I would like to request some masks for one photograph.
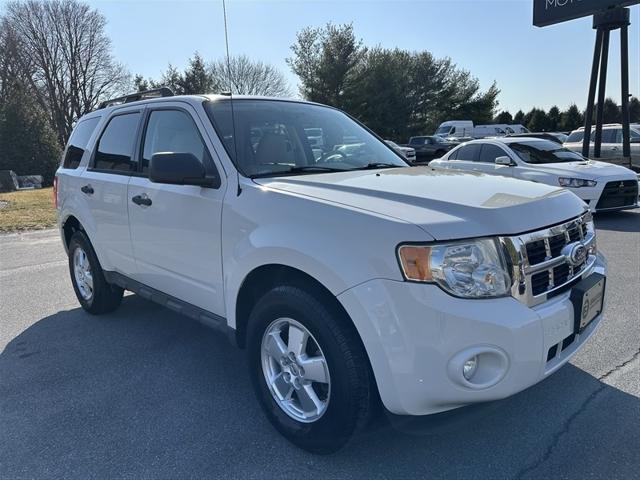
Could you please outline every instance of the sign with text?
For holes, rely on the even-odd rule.
[[[640,3],[640,0],[538,0],[534,0],[533,26],[542,27],[594,14],[605,9],[618,6],[623,7]]]

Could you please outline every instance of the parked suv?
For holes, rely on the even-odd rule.
[[[407,146],[415,150],[415,162],[423,162],[428,161],[434,158],[438,158],[443,155],[455,146],[456,144],[445,140],[438,136],[418,136],[414,137],[411,137]]]
[[[596,249],[594,224],[583,202],[562,188],[498,177],[409,167],[402,158],[380,138],[339,110],[306,102],[219,96],[171,96],[163,90],[150,100],[141,93],[113,101],[80,119],[70,139],[56,177],[56,194],[61,236],[68,255],[71,280],[80,305],[92,315],[116,310],[126,289],[224,332],[234,344],[246,349],[251,379],[261,406],[274,427],[295,444],[314,452],[335,451],[368,422],[380,400],[390,415],[425,415],[510,396],[546,378],[569,360],[596,330],[602,319],[606,262]],[[315,129],[322,129],[322,143],[313,140]]]
[[[622,133],[622,124],[607,124],[603,126],[601,149],[601,160],[615,163],[629,165],[623,156]],[[640,170],[640,128],[635,125],[630,125],[631,161],[633,167]],[[584,135],[584,127],[580,127],[579,129],[572,131],[564,143],[565,147],[574,151],[581,153]],[[589,157],[593,159],[595,133],[595,129],[592,129],[591,136],[590,152]]]

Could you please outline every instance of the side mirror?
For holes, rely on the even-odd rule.
[[[153,155],[150,162],[149,171],[149,178],[151,182],[157,183],[181,185],[191,185],[216,188],[220,186],[220,181],[218,177],[207,176],[205,167],[193,154],[189,153],[160,152]]]
[[[509,166],[513,165],[513,163],[510,157],[506,156],[502,156],[495,158],[495,164],[498,165],[502,165]]]

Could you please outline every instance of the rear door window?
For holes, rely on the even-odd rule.
[[[481,144],[471,144],[463,146],[458,152],[457,160],[472,161],[478,161],[479,155],[480,157]]]
[[[140,112],[134,112],[115,116],[111,118],[100,139],[96,151],[94,162],[94,169],[112,173],[129,173],[137,171],[137,164],[133,156],[140,117]]]
[[[602,143],[616,143],[616,129],[604,129],[602,132]]]
[[[80,163],[90,138],[94,131],[101,117],[93,117],[79,122],[74,129],[69,139],[62,165],[63,168],[76,169]]]
[[[568,143],[580,142],[582,141],[584,136],[583,131],[573,131],[569,136],[566,141]]]
[[[479,157],[477,161],[487,163],[495,163],[495,158],[502,156],[507,156],[506,152],[505,152],[499,147],[495,145],[489,144],[483,144],[481,150]]]

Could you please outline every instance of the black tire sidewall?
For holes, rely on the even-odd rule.
[[[74,233],[69,243],[69,268],[73,287],[78,300],[85,310],[91,310],[96,300],[96,281],[94,280],[94,287],[93,294],[89,300],[86,300],[82,295],[77,286],[74,269],[74,256],[76,248],[82,248],[87,255],[90,265],[91,274],[93,279],[97,278],[96,271],[96,265],[97,259],[86,236],[81,232],[79,231]]]
[[[79,302],[84,310],[92,314],[101,314],[110,312],[114,310],[120,305],[123,294],[123,289],[117,286],[111,285],[105,280],[104,274],[102,268],[95,252],[87,236],[81,231],[77,231],[72,236],[69,242],[68,254],[69,256],[69,268],[73,287]],[[88,258],[93,281],[93,296],[88,300],[84,299],[81,294],[76,283],[74,268],[74,252],[78,247],[82,248],[85,252]]]
[[[350,336],[344,336],[336,314],[311,295],[294,287],[277,287],[262,298],[254,308],[249,321],[247,349],[248,347],[249,366],[254,388],[265,413],[277,430],[295,444],[307,450],[317,453],[330,453],[338,449],[348,441],[358,426],[358,418],[363,407],[356,397],[362,396],[360,386],[353,384],[359,382],[368,382],[368,371],[357,364],[349,350],[355,346],[344,340]],[[312,334],[320,346],[327,362],[331,383],[330,401],[327,410],[320,419],[312,423],[299,422],[287,415],[274,400],[264,377],[260,354],[263,334],[269,325],[278,318],[292,318],[304,325]]]

